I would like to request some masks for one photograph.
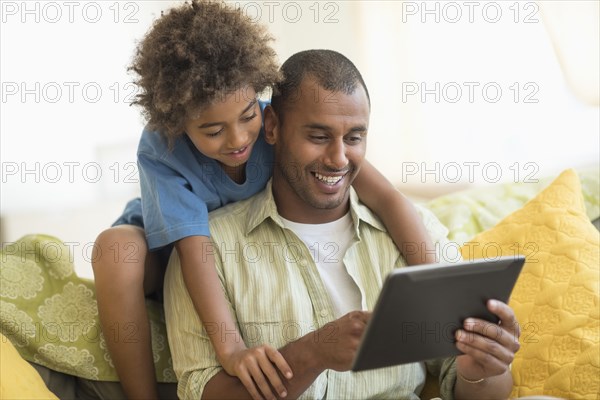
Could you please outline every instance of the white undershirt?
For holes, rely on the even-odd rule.
[[[305,224],[293,222],[282,218],[284,226],[296,234],[306,245],[314,260],[325,287],[329,294],[337,319],[350,311],[361,309],[361,296],[360,291],[353,279],[347,271],[343,262],[343,258],[353,239],[353,222],[349,213],[343,217],[333,222],[322,224]]]

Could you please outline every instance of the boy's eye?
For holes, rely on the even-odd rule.
[[[218,131],[213,133],[207,133],[206,136],[211,137],[215,137],[221,134],[223,130],[224,129],[222,129]]]
[[[252,115],[244,117],[244,121],[249,121],[253,119],[257,116],[257,114],[255,111]]]

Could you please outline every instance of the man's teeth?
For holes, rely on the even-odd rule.
[[[344,176],[328,176],[322,175],[318,173],[315,173],[316,178],[321,181],[329,185],[334,185],[340,181],[343,177]]]
[[[232,152],[232,154],[238,154],[244,151],[246,149],[245,147],[243,148]]]

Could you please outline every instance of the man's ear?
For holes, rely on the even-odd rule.
[[[264,109],[263,116],[264,114],[264,121],[265,139],[268,144],[274,145],[277,141],[279,134],[279,120],[276,114],[274,109],[269,105]]]

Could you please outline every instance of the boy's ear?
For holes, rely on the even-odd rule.
[[[265,139],[268,144],[274,145],[277,141],[279,134],[279,120],[273,108],[269,104],[264,110],[263,114],[264,116],[264,121]]]

